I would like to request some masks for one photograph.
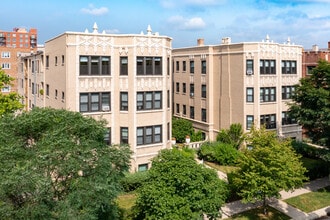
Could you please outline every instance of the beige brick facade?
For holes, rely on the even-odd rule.
[[[302,47],[290,43],[282,44],[271,42],[268,38],[261,42],[231,43],[230,38],[224,38],[220,45],[204,45],[202,39],[198,39],[198,45],[186,48],[178,48],[172,50],[173,64],[173,111],[175,116],[191,120],[195,128],[202,131],[209,140],[215,140],[217,133],[222,129],[227,129],[232,123],[240,123],[247,132],[253,123],[258,127],[264,123],[268,129],[277,131],[278,135],[301,139],[301,127],[293,120],[287,117],[288,107],[287,103],[290,102],[290,96],[293,90],[293,86],[298,83],[302,73]]]
[[[113,34],[99,33],[95,23],[92,32],[66,32],[45,42],[44,53],[39,55],[43,60],[40,64],[44,72],[37,76],[36,85],[44,91],[44,95],[33,94],[27,95],[26,103],[36,103],[36,106],[47,106],[81,112],[87,116],[104,119],[108,122],[110,143],[116,144],[128,142],[133,150],[131,171],[142,170],[150,166],[151,160],[162,149],[171,147],[171,77],[171,38],[152,32],[149,26],[146,34]],[[25,81],[34,80],[34,75],[30,72],[25,75]],[[36,57],[30,56],[22,59],[22,63],[28,63]],[[28,109],[34,106],[29,104]],[[28,66],[24,64],[25,70]]]

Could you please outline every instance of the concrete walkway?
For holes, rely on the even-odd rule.
[[[272,199],[268,201],[268,205],[284,213],[290,217],[295,220],[303,220],[316,219],[322,216],[326,216],[330,211],[330,206],[314,211],[310,213],[306,213],[296,208],[289,205],[282,200],[286,200],[285,199],[297,196],[314,191],[327,186],[330,185],[329,177],[318,179],[305,184],[302,188],[295,190],[291,192],[280,191],[281,199]],[[221,208],[222,214],[222,219],[225,219],[235,214],[243,212],[257,207],[262,205],[262,202],[244,204],[239,201],[234,202],[225,204],[225,206]]]

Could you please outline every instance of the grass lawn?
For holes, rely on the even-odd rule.
[[[330,186],[327,187],[319,190],[315,192],[312,192],[308,193],[298,196],[287,199],[285,202],[307,213],[320,209],[325,207],[330,206]]]
[[[263,209],[264,208],[260,207],[256,209],[252,209],[235,215],[230,218],[227,219],[230,220],[289,220],[290,218],[290,217],[286,215],[271,207],[267,207],[268,213],[269,214],[265,215],[263,213]]]
[[[217,170],[221,171],[225,173],[229,173],[234,171],[238,169],[238,167],[230,166],[226,166],[218,165],[218,164],[206,161],[204,161],[205,164]]]
[[[120,195],[117,199],[118,205],[123,211],[124,219],[130,219],[129,215],[131,214],[131,210],[135,203],[136,199],[136,195],[133,191],[132,193],[128,193]]]

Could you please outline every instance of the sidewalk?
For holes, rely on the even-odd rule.
[[[330,212],[330,207],[326,207],[309,213],[302,212],[302,211],[287,204],[283,200],[313,191],[323,188],[330,185],[329,177],[318,179],[305,184],[302,188],[295,190],[291,192],[280,191],[281,199],[271,199],[268,205],[284,213],[293,219],[314,219],[318,218],[322,216],[326,216],[326,214]],[[252,203],[244,204],[239,201],[234,202],[225,204],[225,206],[221,208],[222,214],[222,219],[225,219],[235,214],[249,210],[257,207],[261,205],[261,202],[257,203]]]

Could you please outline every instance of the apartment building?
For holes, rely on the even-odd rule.
[[[274,43],[267,35],[265,40],[257,42],[232,43],[230,38],[223,38],[220,45],[204,45],[204,39],[198,39],[197,46],[173,49],[172,53],[173,67],[173,114],[177,117],[185,118],[193,122],[194,128],[202,131],[208,140],[215,140],[218,133],[221,129],[228,129],[232,123],[241,123],[246,132],[254,125],[259,127],[265,123],[266,129],[275,130],[279,136],[283,136],[301,139],[301,127],[297,125],[296,121],[288,116],[288,104],[291,95],[294,90],[294,85],[298,83],[302,75],[302,47],[292,44],[289,39],[285,44]]]
[[[171,147],[171,85],[171,38],[153,33],[149,25],[146,34],[108,34],[104,32],[99,32],[95,23],[92,31],[78,32],[65,32],[45,42],[44,51],[22,58],[22,70],[19,75],[23,85],[28,85],[28,91],[21,90],[27,98],[26,103],[30,109],[34,106],[46,106],[80,112],[87,116],[107,121],[109,131],[106,135],[106,141],[110,144],[129,144],[133,153],[131,164],[132,171],[141,171],[149,168],[152,158],[162,149]],[[34,74],[32,62],[40,67]]]
[[[319,60],[324,60],[329,62],[330,60],[330,42],[328,42],[328,48],[320,48],[316,45],[314,45],[313,44],[312,49],[305,49],[303,52],[303,61],[302,66],[303,64],[302,71],[302,77],[304,77],[308,76],[313,68],[317,66]]]
[[[0,66],[5,72],[5,73],[9,75],[15,79],[17,79],[18,65],[17,65],[19,56],[23,54],[28,54],[36,51],[37,43],[37,29],[31,28],[33,29],[27,30],[24,28],[14,28],[13,31],[4,31],[0,30],[0,54],[1,52],[0,61]],[[12,85],[8,85],[3,88],[1,92],[6,93],[13,91],[17,91],[17,81],[15,80]]]

